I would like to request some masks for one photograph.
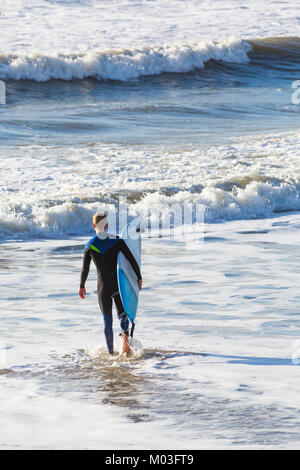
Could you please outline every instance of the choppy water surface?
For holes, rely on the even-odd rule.
[[[270,132],[277,132],[297,129],[299,125],[298,108],[292,101],[293,92],[292,83],[299,78],[300,48],[298,38],[274,38],[230,46],[232,55],[228,57],[220,45],[219,60],[209,58],[197,68],[197,62],[186,71],[185,61],[192,59],[182,58],[183,66],[171,74],[172,68],[162,68],[162,73],[141,71],[139,76],[119,81],[87,76],[81,80],[75,76],[70,82],[64,79],[41,82],[33,80],[14,80],[9,78],[7,82],[7,106],[1,109],[0,128],[2,142],[15,145],[33,143],[57,145],[93,143],[97,142],[131,144],[190,143],[208,144],[225,143],[239,136]],[[122,70],[122,60],[119,64],[116,59],[115,68]],[[238,55],[243,47],[245,51],[242,57]],[[11,76],[15,69],[11,65]],[[236,47],[238,57],[234,57]],[[61,70],[59,62],[56,67]]]

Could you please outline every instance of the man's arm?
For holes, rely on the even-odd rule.
[[[120,249],[130,263],[138,279],[138,281],[141,281],[142,279],[140,269],[134,257],[124,240],[120,240]]]
[[[89,248],[86,248],[84,252],[82,269],[81,272],[80,283],[80,287],[79,294],[81,298],[84,298],[86,293],[85,290],[85,283],[89,273],[90,265],[91,261],[91,257]]]

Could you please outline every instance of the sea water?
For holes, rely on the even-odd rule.
[[[299,228],[300,190],[299,159],[300,149],[297,86],[300,58],[296,2],[192,1],[78,1],[15,0],[1,3],[1,24],[0,79],[6,84],[6,105],[0,105],[0,272],[1,279],[0,350],[1,419],[0,448],[128,448],[299,448],[300,412],[298,403],[299,325]],[[143,284],[135,334],[135,356],[121,361],[107,355],[96,292],[96,273],[92,267],[87,284],[87,297],[83,302],[77,295],[84,244],[92,234],[91,215],[100,207],[117,210],[120,196],[127,199],[130,214],[161,214],[174,205],[196,204],[204,208],[204,231],[194,234],[205,243],[195,246],[175,237],[143,234]],[[119,349],[119,326],[115,315],[115,346]]]

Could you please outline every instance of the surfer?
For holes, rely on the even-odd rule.
[[[91,259],[93,259],[97,269],[98,278],[97,287],[99,304],[104,320],[104,332],[109,353],[113,355],[113,331],[112,326],[113,322],[112,313],[112,299],[114,300],[122,331],[123,345],[123,352],[127,354],[130,350],[128,341],[129,329],[129,320],[124,310],[118,287],[117,274],[117,258],[120,251],[124,254],[130,263],[138,279],[138,285],[140,290],[142,287],[142,278],[139,266],[127,245],[123,239],[107,232],[108,226],[108,219],[106,214],[102,213],[96,213],[93,217],[93,224],[96,234],[87,244],[84,251],[83,264],[81,272],[79,295],[83,300],[86,295],[85,283],[89,273]]]

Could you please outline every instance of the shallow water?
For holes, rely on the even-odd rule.
[[[45,447],[130,448],[134,440],[134,448],[156,448],[259,447],[297,447],[300,433],[297,362],[299,327],[297,316],[299,301],[297,276],[299,260],[299,215],[293,213],[264,220],[232,222],[211,225],[202,251],[190,251],[179,241],[147,239],[143,241],[143,263],[144,283],[135,336],[143,345],[143,358],[119,361],[105,353],[101,318],[98,311],[94,269],[87,284],[88,296],[82,303],[76,293],[84,239],[18,242],[1,245],[3,262],[10,268],[2,272],[2,284],[7,295],[1,299],[2,358],[1,370],[3,417],[11,423],[0,445],[12,445],[12,434],[23,415],[31,441],[18,434],[18,444],[22,447]],[[48,411],[39,405],[44,399],[52,406],[64,409],[64,420],[60,422],[60,432],[49,440],[47,434],[61,414],[49,422]],[[77,417],[76,408],[84,413],[83,426],[87,437],[82,441],[69,428]],[[95,428],[102,412],[106,417],[105,430]],[[19,255],[15,262],[10,262],[12,252]],[[137,425],[142,427],[135,441]],[[117,340],[118,326],[115,319],[115,334]],[[150,431],[155,433],[149,441],[147,436]],[[12,411],[10,403],[17,394]],[[160,440],[155,437],[157,430]]]

